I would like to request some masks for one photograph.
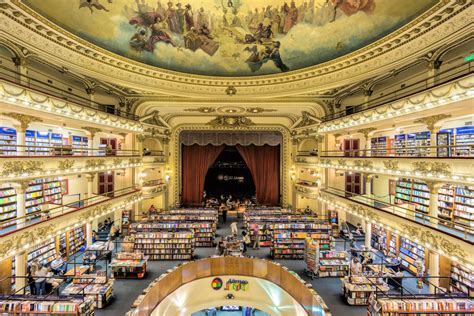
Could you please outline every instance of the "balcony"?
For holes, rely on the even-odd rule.
[[[30,213],[24,216],[13,219],[17,222],[14,225],[4,228],[0,232],[0,260],[6,257],[27,249],[66,230],[82,225],[99,217],[131,205],[141,200],[141,195],[140,190],[136,187],[129,187],[78,201],[64,205],[58,206],[47,210]],[[5,225],[7,220],[1,220],[0,225]]]
[[[448,221],[444,219],[432,217],[425,213],[417,211],[409,204],[392,204],[389,199],[379,198],[374,196],[358,195],[331,187],[325,187],[321,189],[320,201],[327,203],[329,209],[336,209],[344,211],[357,216],[364,220],[387,228],[397,234],[413,240],[417,243],[444,255],[450,256],[454,261],[458,261],[467,264],[474,262],[474,251],[472,251],[474,243],[474,228],[470,226],[457,222]]]
[[[384,150],[376,149],[372,150],[336,151],[322,151],[320,157],[311,153],[299,152],[295,159],[295,163],[300,165],[365,173],[370,174],[382,174],[397,177],[406,177],[423,180],[430,180],[445,183],[465,184],[471,185],[474,180],[474,176],[469,172],[469,168],[466,167],[474,156],[474,148],[471,145],[467,146],[448,146],[426,147],[395,148]],[[430,157],[430,153],[435,154]]]
[[[144,151],[142,159],[143,165],[147,167],[151,167],[165,164],[167,160],[165,155],[163,151],[158,151],[154,150],[152,151]]]
[[[6,145],[0,145],[0,181],[10,181],[52,176],[61,176],[77,174],[88,172],[104,172],[114,170],[141,166],[142,165],[140,152],[135,150],[106,150],[105,148],[95,149],[75,149],[63,146],[57,147],[49,147]]]
[[[468,62],[469,63],[464,63],[446,70],[435,75],[436,76],[427,77],[426,73],[419,74],[409,79],[415,82],[409,85],[404,86],[400,89],[395,91],[379,91],[382,95],[367,102],[349,107],[343,111],[339,111],[323,117],[321,121],[327,122],[350,115],[362,112],[366,110],[372,109],[382,105],[400,100],[430,89],[434,89],[445,84],[468,76],[474,73],[474,63]]]
[[[165,192],[166,192],[166,183],[161,179],[155,179],[157,180],[152,180],[143,182],[142,187],[142,193],[144,198],[152,198],[157,196]]]

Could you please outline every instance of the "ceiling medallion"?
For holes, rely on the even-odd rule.
[[[216,108],[212,107],[201,107],[197,108],[194,108],[184,109],[184,111],[191,112],[209,113],[212,113],[216,111]]]
[[[242,107],[236,106],[224,106],[217,108],[217,113],[220,114],[229,114],[236,115],[245,113],[246,109]]]
[[[228,128],[241,127],[247,127],[255,124],[250,120],[250,119],[243,116],[219,116],[207,123],[207,125],[209,125],[213,127],[224,127]]]
[[[250,107],[252,108],[248,108],[245,110],[249,113],[254,113],[271,112],[275,112],[278,110],[274,109],[267,109],[260,107]]]
[[[226,90],[225,91],[227,95],[232,96],[236,94],[237,92],[236,88],[233,86],[228,86]]]

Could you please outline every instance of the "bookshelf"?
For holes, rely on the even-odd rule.
[[[347,302],[350,305],[369,305],[369,299],[373,293],[378,292],[389,292],[389,286],[379,278],[374,277],[354,276],[345,277],[342,281],[343,285],[343,292]]]
[[[437,148],[437,157],[451,157],[453,153],[452,147],[448,147],[451,146],[454,142],[454,140],[453,129],[448,129],[446,130],[440,130],[437,134],[436,138],[437,144],[435,145],[441,148]],[[441,146],[445,146],[444,148]]]
[[[114,278],[138,278],[140,279],[144,277],[146,273],[147,259],[142,253],[119,252],[109,265],[112,270]]]
[[[33,247],[29,252],[27,256],[27,260],[29,264],[34,260],[36,259],[37,260],[41,263],[47,263],[49,264],[54,258],[56,254],[56,249],[55,240],[53,237],[52,239]]]
[[[349,268],[348,253],[345,251],[319,251],[319,277],[342,277],[347,276],[349,272]]]
[[[12,128],[4,127],[0,127],[0,155],[16,155],[16,144],[17,140],[16,139],[16,130]]]
[[[109,303],[113,296],[113,279],[108,279],[105,275],[105,271],[100,271],[104,274],[84,274],[78,278],[74,278],[72,283],[71,283],[64,288],[61,295],[85,295],[86,298],[93,300],[95,308],[101,309],[105,307]]]
[[[466,228],[457,224],[469,226],[474,229],[474,186],[458,186],[446,185],[438,190],[438,214],[440,218],[449,221],[454,221],[456,230],[465,230]]]
[[[254,225],[258,225],[259,229],[260,241],[260,247],[267,247],[272,245],[271,234],[265,234],[265,230],[269,231],[272,224],[283,223],[310,222],[318,221],[317,217],[309,215],[294,214],[289,211],[285,210],[266,210],[264,211],[256,211],[248,212],[244,213],[244,226],[246,230],[250,232],[250,235],[252,243],[255,241],[255,237],[253,233],[253,229]]]
[[[330,222],[332,230],[332,236],[335,237],[339,237],[340,231],[339,226],[338,215],[338,211],[334,210],[329,210],[328,213],[329,222]]]
[[[87,316],[94,315],[94,305],[92,300],[79,298],[60,298],[43,297],[27,295],[12,295],[7,298],[0,297],[0,311],[2,314],[15,315],[35,314],[48,315],[68,315]]]
[[[165,222],[149,222],[146,227],[151,228],[157,230],[167,231],[184,230],[192,230],[194,233],[194,247],[210,247],[214,246],[214,242],[215,236],[216,226],[214,222]],[[143,227],[142,224],[137,224],[136,227]]]
[[[416,261],[420,259],[424,266],[425,264],[425,251],[424,247],[417,244],[405,238],[401,237],[400,240],[399,256],[401,260],[401,264],[406,270],[415,275],[417,274]]]
[[[388,141],[388,137],[383,136],[385,137],[377,137],[371,138],[371,150],[372,156],[385,156],[387,155]]]
[[[3,228],[14,224],[15,223],[14,219],[16,218],[17,202],[16,192],[14,188],[10,187],[0,188],[0,219],[2,222],[0,226]]]
[[[135,223],[131,225],[131,232],[134,238],[134,250],[140,252],[149,257],[149,260],[192,260],[194,253],[194,232],[189,230],[175,231],[161,231],[158,227],[154,227],[153,224],[143,224]]]
[[[372,297],[367,312],[367,316],[384,316],[407,315],[467,315],[474,311],[474,303],[471,299],[463,298],[425,298],[419,297],[421,298],[407,296],[407,297],[380,298]]]
[[[402,179],[396,182],[396,186],[395,203],[400,204],[407,203],[411,203],[415,205],[415,210],[424,214],[428,214],[429,210],[429,203],[430,195],[429,190],[426,184],[412,180],[408,179]],[[421,217],[423,215],[416,214],[417,217]]]
[[[331,225],[327,222],[320,221],[319,223],[312,222],[292,223],[278,223],[270,224],[270,228],[272,237],[271,254],[275,259],[304,259],[305,240],[307,237],[318,241],[320,251],[321,250],[330,250],[331,246],[330,235],[331,237]]]
[[[82,226],[75,228],[68,232],[69,234],[69,243],[68,256],[70,256],[74,254],[79,251],[81,247],[85,246],[85,226]]]
[[[463,157],[474,156],[474,149],[472,145],[474,145],[474,126],[466,126],[464,127],[456,128],[455,143],[458,146],[464,146],[455,149],[455,155]]]
[[[62,204],[62,195],[66,192],[63,192],[62,185],[60,178],[48,178],[44,179],[36,179],[31,182],[25,194],[25,206],[27,214],[33,214],[37,212],[41,211],[41,205],[46,203],[57,204]],[[31,219],[39,216],[39,214],[33,215],[29,218]]]
[[[68,233],[63,233],[59,235],[58,241],[58,245],[57,249],[58,253],[59,253],[66,257],[68,256],[68,250],[66,234]]]
[[[86,137],[72,135],[72,147],[78,154],[83,155],[87,154],[88,148],[88,138]]]
[[[372,247],[383,252],[387,250],[389,242],[387,236],[387,230],[374,224],[372,224],[372,230],[371,243]]]
[[[450,291],[456,293],[463,293],[471,297],[474,297],[474,272],[461,265],[452,263],[454,264],[451,267]]]

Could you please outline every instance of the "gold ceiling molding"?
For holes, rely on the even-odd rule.
[[[213,127],[230,128],[235,128],[237,127],[239,128],[248,127],[256,124],[252,121],[252,120],[244,116],[219,116],[207,123],[207,125],[209,125]]]
[[[183,111],[190,112],[210,113],[216,112],[216,108],[214,107],[199,107],[197,108],[188,108],[183,110]]]
[[[42,122],[42,119],[39,118],[34,116],[17,113],[9,112],[7,113],[1,113],[5,116],[12,118],[20,123],[20,131],[25,132],[28,127],[30,123],[37,122]]]
[[[44,163],[37,161],[8,161],[3,164],[2,169],[1,175],[6,177],[12,175],[21,175],[25,173],[31,174],[34,173],[38,173],[44,172]]]
[[[127,59],[100,48],[67,32],[38,14],[17,0],[2,5],[2,13],[5,17],[1,27],[7,32],[6,36],[13,42],[18,42],[37,54],[47,54],[49,59],[65,62],[80,68],[89,75],[99,79],[109,80],[113,78],[115,83],[147,90],[182,95],[235,95],[237,91],[239,96],[252,95],[286,95],[314,91],[316,87],[323,89],[338,86],[354,80],[354,74],[359,74],[363,71],[367,77],[393,67],[396,62],[408,58],[412,58],[425,51],[432,45],[438,44],[453,36],[453,30],[467,30],[469,26],[469,12],[465,9],[472,4],[466,1],[444,0],[400,29],[360,50],[322,64],[287,73],[252,77],[234,77],[230,78],[193,75],[164,70]]]
[[[72,168],[74,166],[75,162],[74,160],[66,159],[64,160],[59,160],[58,163],[58,169],[61,170],[66,170]]]
[[[436,128],[435,125],[441,121],[451,117],[451,115],[449,114],[437,114],[439,115],[435,115],[421,118],[414,121],[414,123],[419,123],[424,124],[426,125],[428,130],[432,133],[434,133]]]

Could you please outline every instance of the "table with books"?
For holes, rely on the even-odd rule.
[[[109,265],[112,270],[114,278],[142,278],[146,275],[147,259],[142,253],[120,252],[122,253],[117,253],[116,257],[113,259]]]

